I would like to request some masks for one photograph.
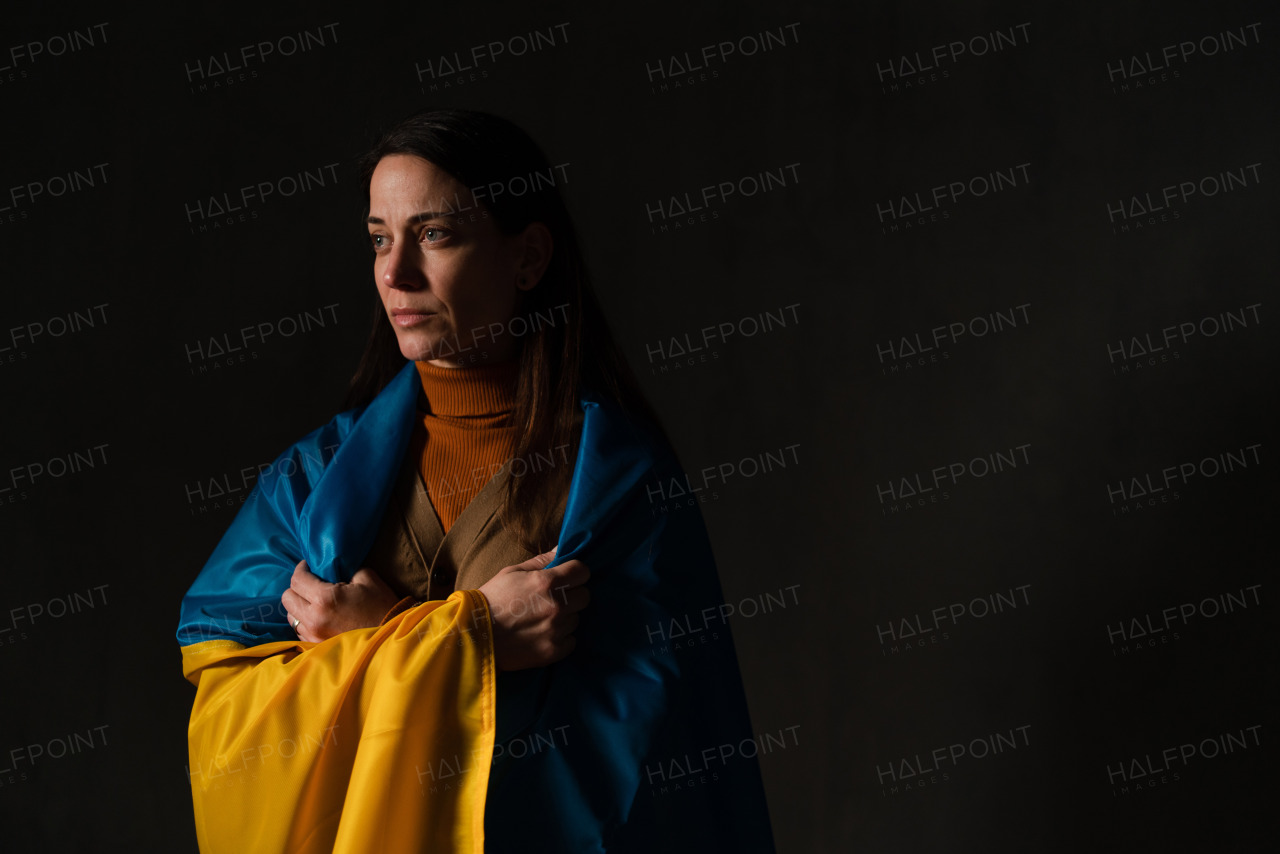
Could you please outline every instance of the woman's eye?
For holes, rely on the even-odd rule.
[[[385,235],[377,234],[370,235],[372,248],[376,252],[385,247],[386,243]]]
[[[447,230],[435,227],[429,227],[424,230],[423,236],[427,243],[435,243],[445,238],[448,234]]]

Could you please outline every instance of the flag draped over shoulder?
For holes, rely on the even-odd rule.
[[[287,450],[261,478],[183,601],[178,632],[186,675],[198,688],[189,730],[190,770],[198,834],[204,852],[596,851],[691,850],[773,851],[757,765],[743,759],[697,791],[659,797],[651,783],[682,757],[752,737],[736,661],[726,625],[704,647],[677,654],[655,640],[688,616],[713,612],[723,602],[706,534],[696,509],[656,513],[651,496],[680,473],[672,453],[610,403],[584,394],[582,435],[554,563],[581,558],[592,570],[590,606],[581,614],[576,651],[551,667],[495,675],[488,610],[482,594],[466,590],[410,609],[377,628],[347,632],[316,645],[297,640],[279,601],[299,560],[327,582],[348,581],[372,546],[413,427],[419,380],[412,362],[365,409],[343,413]]]

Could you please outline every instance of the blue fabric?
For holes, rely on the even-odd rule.
[[[310,571],[329,582],[349,581],[372,546],[412,432],[419,378],[411,361],[366,408],[343,413],[285,450],[258,481],[182,602],[177,637],[181,646],[217,639],[234,640],[246,646],[296,639],[280,601],[298,561],[306,559]]]
[[[674,455],[656,435],[622,413],[613,402],[584,393],[582,431],[555,563],[577,558],[591,567],[591,603],[581,616],[575,652],[551,667],[498,674],[498,733],[486,811],[487,852],[773,851],[758,765],[745,757],[701,788],[657,795],[651,781],[700,753],[752,738],[741,681],[727,626],[705,647],[674,653],[654,642],[663,628],[720,605],[722,598],[709,544],[697,508],[655,514],[648,491],[681,475]],[[420,377],[410,362],[366,409],[344,413],[290,447],[260,479],[181,604],[179,645],[224,638],[250,646],[294,637],[279,600],[298,561],[305,558],[313,572],[329,581],[348,580],[372,547],[414,425]]]

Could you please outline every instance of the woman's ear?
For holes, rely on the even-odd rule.
[[[519,263],[516,278],[516,286],[521,290],[529,290],[536,286],[545,272],[550,261],[553,249],[553,242],[550,230],[544,223],[535,221],[529,224],[517,238],[520,243]]]

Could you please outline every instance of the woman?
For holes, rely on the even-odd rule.
[[[585,276],[571,223],[554,187],[554,174],[533,142],[509,122],[481,113],[449,110],[416,113],[385,135],[363,163],[378,302],[373,330],[351,389],[351,408],[286,451],[254,490],[185,599],[179,633],[186,675],[199,687],[189,732],[197,832],[204,850],[321,851],[524,851],[772,850],[757,770],[746,763],[698,790],[657,798],[648,787],[669,761],[751,736],[735,660],[724,628],[713,645],[678,656],[653,647],[671,621],[719,606],[721,598],[705,533],[693,510],[655,519],[649,508],[650,490],[679,476],[679,467],[613,344]]]

